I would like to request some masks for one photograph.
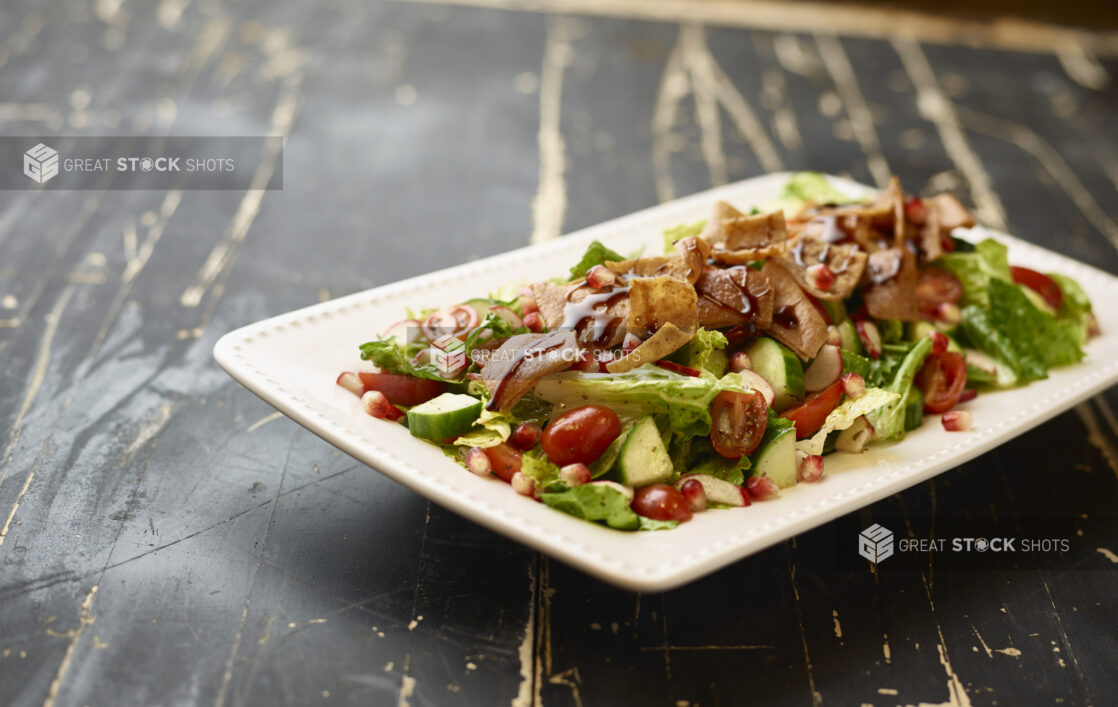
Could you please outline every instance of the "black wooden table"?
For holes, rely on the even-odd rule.
[[[0,135],[287,135],[282,163],[263,154],[255,170],[285,175],[282,192],[48,190],[0,191],[0,691],[0,703],[17,705],[384,704],[411,705],[1114,704],[1117,689],[1118,395],[1099,396],[994,452],[843,520],[854,528],[884,516],[920,524],[1002,522],[1008,529],[1059,519],[1072,548],[1054,561],[955,569],[926,554],[900,554],[879,570],[837,559],[852,543],[841,522],[806,534],[674,592],[640,596],[611,588],[436,507],[316,439],[231,381],[211,360],[212,346],[225,331],[273,314],[538,241],[710,186],[776,170],[812,168],[879,184],[895,171],[912,191],[955,190],[987,223],[1118,274],[1118,38],[1037,25],[949,21],[915,14],[729,2],[549,2],[544,13],[500,9],[529,3],[193,2],[6,2],[0,5]]]

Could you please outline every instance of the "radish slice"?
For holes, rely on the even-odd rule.
[[[420,351],[413,357],[412,364],[415,365],[421,365],[431,363],[434,359],[433,349],[429,347]]]
[[[762,394],[766,402],[767,406],[771,407],[775,398],[775,394],[771,385],[762,377],[751,370],[743,370],[738,372],[744,387],[752,388]]]
[[[381,338],[395,337],[401,346],[405,346],[416,341],[425,335],[422,329],[422,323],[416,319],[406,319],[397,322],[388,327],[381,335]]]
[[[705,474],[694,473],[685,475],[674,485],[680,491],[688,481],[698,481],[705,493],[705,499],[710,502],[734,506],[747,506],[748,494],[743,494],[743,488],[727,481]]]
[[[843,372],[843,363],[840,348],[829,344],[822,346],[813,362],[804,372],[804,381],[805,391],[810,393],[820,391],[837,381]]]
[[[490,306],[488,311],[497,315],[513,328],[520,328],[524,326],[524,323],[520,316],[508,307],[502,305]]]

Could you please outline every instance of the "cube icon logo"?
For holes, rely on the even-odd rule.
[[[878,524],[874,524],[864,530],[859,534],[858,547],[858,554],[876,564],[878,564],[894,554],[894,537],[892,531]]]
[[[59,153],[41,142],[24,153],[23,160],[23,170],[25,175],[36,182],[41,184],[45,183],[58,174],[59,170]]]
[[[434,361],[439,372],[444,378],[455,378],[467,367],[468,362],[465,350],[465,343],[451,334],[446,334],[432,342],[433,346],[432,352]]]

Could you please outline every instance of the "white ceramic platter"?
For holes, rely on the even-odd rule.
[[[706,512],[671,531],[626,533],[578,520],[519,495],[502,481],[477,477],[446,458],[440,450],[410,436],[403,426],[374,419],[362,413],[357,397],[334,385],[340,371],[368,368],[359,358],[358,346],[403,317],[405,308],[441,307],[486,294],[511,279],[538,280],[565,273],[594,238],[624,254],[646,245],[648,252],[659,252],[662,228],[705,218],[716,199],[724,199],[744,210],[777,197],[790,175],[773,174],[710,190],[589,228],[546,244],[529,247],[337,299],[252,324],[225,335],[214,348],[217,361],[235,379],[289,417],[338,448],[442,506],[612,584],[637,591],[658,591],[677,587],[791,537],[926,480],[1010,440],[1118,381],[1118,281],[1117,277],[1003,234],[975,228],[966,238],[994,235],[1008,244],[1012,263],[1047,271],[1061,272],[1078,280],[1094,302],[1104,335],[1089,342],[1085,362],[1053,371],[1049,378],[1018,389],[986,394],[967,404],[976,421],[971,431],[948,433],[931,417],[901,443],[873,449],[862,455],[835,454],[827,458],[824,481],[787,490],[778,498],[745,508]],[[834,186],[851,195],[869,193],[867,187],[834,178]]]

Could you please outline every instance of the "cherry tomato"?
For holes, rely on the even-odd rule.
[[[948,411],[961,399],[966,383],[966,364],[963,354],[948,351],[942,353],[929,355],[915,379],[915,383],[924,395],[924,411],[931,413],[942,413]]]
[[[382,392],[392,404],[411,406],[420,404],[438,396],[447,390],[447,383],[404,375],[372,372],[359,372],[358,375],[366,390],[374,390]]]
[[[511,483],[513,476],[522,470],[522,453],[506,443],[502,443],[484,450],[489,458],[493,473],[506,482]]]
[[[1054,309],[1059,310],[1062,305],[1063,296],[1062,292],[1053,280],[1042,273],[1023,267],[1011,266],[1010,270],[1014,281],[1031,289],[1040,294],[1047,303]]]
[[[920,271],[915,291],[918,308],[922,316],[928,319],[934,319],[940,305],[946,303],[957,304],[962,296],[963,290],[961,284],[954,274],[944,269],[935,267],[927,267]]]
[[[736,459],[753,451],[760,442],[767,426],[767,405],[763,395],[757,391],[751,390],[746,392],[724,391],[718,394],[712,403],[711,410],[712,424],[710,438],[715,451],[723,457]]]
[[[904,202],[904,209],[906,217],[910,222],[919,225],[923,225],[926,217],[925,206],[922,200],[919,197],[911,196]]]
[[[588,405],[573,409],[553,419],[543,431],[541,442],[543,450],[554,463],[562,467],[574,463],[588,464],[598,458],[620,434],[621,426],[618,416],[609,408],[598,405]]]
[[[670,485],[661,483],[640,488],[635,491],[634,498],[630,505],[633,511],[642,516],[655,520],[677,520],[683,522],[690,520],[693,515],[688,502],[680,492]]]
[[[840,380],[823,390],[808,397],[804,403],[781,413],[781,416],[792,421],[795,427],[797,439],[803,439],[812,435],[821,428],[830,412],[840,404],[843,396],[843,388],[842,381]]]
[[[428,339],[433,342],[448,334],[464,340],[470,330],[479,325],[480,319],[476,309],[465,304],[450,307],[433,313],[425,319],[421,327]]]

